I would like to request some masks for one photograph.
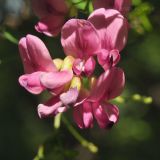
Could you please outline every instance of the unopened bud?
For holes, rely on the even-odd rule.
[[[64,60],[62,65],[61,70],[72,70],[73,62],[74,62],[74,58],[71,56],[67,56]]]
[[[152,97],[143,97],[143,102],[146,104],[151,104],[153,101]]]
[[[141,101],[142,98],[140,94],[135,94],[132,96],[133,100],[137,101]]]
[[[89,87],[92,88],[94,87],[92,86],[95,86],[97,80],[96,77],[93,76],[93,78],[92,76],[89,80]]]
[[[63,60],[59,58],[55,58],[57,59],[53,59],[53,63],[54,63],[58,71],[59,70],[60,70],[62,66],[63,62]]]
[[[70,88],[77,88],[78,90],[78,92],[81,88],[81,79],[80,78],[75,76],[74,78],[73,76],[70,86]]]

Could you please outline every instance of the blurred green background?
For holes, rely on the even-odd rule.
[[[0,160],[30,160],[34,158],[40,145],[46,143],[45,155],[44,160],[69,160],[73,159],[78,160],[149,160],[156,160],[160,159],[160,151],[159,147],[160,143],[160,69],[160,5],[159,0],[133,0],[133,4],[131,12],[128,17],[130,22],[130,30],[128,43],[122,54],[120,65],[124,70],[126,75],[126,87],[123,95],[126,101],[119,104],[120,110],[120,118],[119,123],[110,130],[100,130],[96,124],[93,129],[87,130],[81,130],[74,124],[71,112],[65,113],[69,118],[71,122],[78,132],[88,140],[99,146],[99,152],[95,154],[90,153],[87,149],[82,147],[74,138],[62,123],[61,128],[57,131],[53,129],[53,119],[39,120],[37,113],[37,104],[41,101],[43,96],[34,96],[25,91],[18,83],[18,77],[23,73],[23,69],[17,45],[4,38],[4,32],[8,32],[18,39],[29,33],[36,35],[42,39],[49,49],[53,57],[63,57],[62,50],[60,43],[60,37],[54,38],[50,38],[38,33],[34,30],[34,26],[38,19],[33,14],[29,2],[21,0],[0,0],[0,114]],[[133,94],[138,94],[146,96],[151,96],[154,102],[148,105],[141,101],[133,99]]]

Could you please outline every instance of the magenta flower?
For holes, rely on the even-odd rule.
[[[85,73],[85,75],[89,76],[93,73],[95,66],[95,61],[93,57],[100,48],[101,44],[100,45],[100,40],[97,32],[93,25],[88,21],[84,20],[76,19],[71,19],[65,23],[62,29],[61,36],[61,42],[64,49],[64,51],[66,55],[70,55],[77,59],[75,61],[75,62],[73,66],[73,71],[74,71],[76,75],[81,75],[81,73]]]
[[[76,103],[74,109],[73,113],[75,121],[80,128],[91,128],[93,125],[93,119],[95,118],[101,129],[102,128],[107,128],[111,126],[115,123],[117,122],[119,115],[119,111],[116,105],[112,104],[108,101],[120,95],[124,87],[125,81],[124,73],[122,69],[114,67],[111,68],[101,74],[93,88],[90,93],[85,92],[81,95],[82,97],[80,102]]]
[[[107,9],[115,9],[122,13],[124,15],[128,13],[130,9],[131,5],[131,1],[133,0],[93,0],[93,5],[94,9],[104,8]]]
[[[116,10],[112,9],[107,9],[101,8],[96,10],[89,16],[88,21],[89,21],[93,24],[97,31],[101,41],[101,50],[98,51],[97,54],[99,64],[106,70],[110,67],[112,67],[116,65],[120,59],[120,55],[119,53],[124,47],[126,45],[128,33],[128,23],[126,19]]]
[[[68,104],[75,102],[78,96],[78,91],[75,87],[70,87],[67,92],[64,89],[66,84],[70,83],[73,77],[73,71],[68,69],[66,64],[65,63],[61,69],[62,70],[58,70],[54,64],[46,47],[42,41],[37,37],[32,35],[27,35],[27,36],[21,39],[19,43],[19,46],[20,54],[23,64],[25,72],[25,74],[21,76],[20,75],[19,81],[20,85],[26,89],[28,91],[34,94],[38,94],[42,92],[44,89],[48,89],[53,96],[52,97],[45,105],[40,104],[38,107],[38,113],[40,117],[48,116],[52,114],[53,115],[66,110]],[[71,58],[70,57],[66,57],[68,63]],[[68,99],[68,97],[72,96],[72,98]],[[69,66],[72,64],[68,64]]]
[[[43,33],[49,36],[56,36],[60,31],[65,21],[65,17],[68,11],[68,8],[66,3],[65,0],[32,0],[32,7],[34,12],[40,19],[40,20],[35,27],[35,29],[39,32]]]

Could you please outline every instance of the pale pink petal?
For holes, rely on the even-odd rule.
[[[109,9],[113,8],[114,4],[114,0],[93,0],[93,5],[94,9],[102,8]]]
[[[49,89],[53,89],[58,88],[66,84],[71,81],[71,80],[73,76],[73,75],[72,71],[60,71],[55,72],[50,72],[42,75],[40,79],[41,82],[43,86],[44,86]]]
[[[101,40],[102,48],[106,49],[107,50],[117,49],[120,51],[123,49],[127,41],[128,31],[128,23],[126,19],[116,10],[112,9],[107,9],[101,8],[96,10],[89,16],[88,20],[94,25],[95,29],[96,28],[98,33]]]
[[[51,57],[48,51],[48,50],[45,45],[38,37],[31,35],[27,35],[26,37],[26,41],[29,57],[30,55],[31,64],[32,62],[32,67],[33,67],[35,71],[56,71],[56,67],[54,65]]]
[[[83,129],[84,127],[83,119],[82,115],[83,117],[82,112],[82,106],[80,105],[73,108],[73,116],[74,120],[79,128]]]
[[[83,105],[83,111],[82,115],[83,113],[83,117],[84,127],[87,128],[92,128],[93,126],[93,118],[92,107],[90,102],[84,102]]]
[[[114,67],[119,61],[120,59],[120,55],[118,50],[113,50],[109,51],[104,49],[101,49],[97,54],[98,61],[101,66],[102,66],[104,70],[108,70],[110,67]]]
[[[106,98],[108,100],[116,97],[120,95],[124,87],[125,82],[125,78],[123,70],[119,68],[114,67],[106,71],[102,74],[99,77],[94,88],[93,88],[89,97],[88,100],[94,102],[100,101],[101,99]]]
[[[115,0],[115,4],[114,5],[115,9],[119,10],[123,15],[127,14],[129,11],[131,6],[132,0]]]
[[[34,72],[34,69],[32,65],[32,59],[31,61],[27,46],[26,42],[26,38],[24,37],[22,38],[21,38],[18,45],[21,59],[22,61],[25,73],[30,73]]]
[[[90,57],[90,58],[86,60],[84,67],[84,71],[87,76],[91,76],[95,69],[96,62],[95,61],[93,57]]]
[[[40,20],[35,27],[35,28],[38,32],[46,34],[48,36],[57,36],[58,34],[58,32],[59,34],[64,23],[64,16],[62,15],[55,15],[49,14],[49,15],[41,19]]]
[[[100,41],[97,33],[93,25],[88,21],[80,19],[71,19],[65,23],[62,29],[61,38],[61,42],[65,52],[67,55],[71,55],[74,57],[83,59],[95,54],[96,51],[99,50],[100,46]]]
[[[68,107],[69,106],[61,106],[63,107],[59,107],[57,110],[57,113],[62,113],[67,111]]]
[[[39,104],[38,107],[38,114],[40,118],[43,118],[47,117],[54,116],[60,112],[58,110],[61,106],[62,108],[62,102],[58,99],[60,98],[55,97],[53,98],[52,98],[45,104]]]
[[[79,93],[77,89],[78,88],[71,88],[66,92],[61,94],[60,97],[61,102],[65,105],[67,105],[75,103],[78,97]]]
[[[45,88],[41,85],[40,81],[40,77],[43,73],[44,75],[44,72],[35,72],[31,74],[26,74],[19,77],[19,81],[20,85],[26,89],[28,91],[33,94],[40,94]]]

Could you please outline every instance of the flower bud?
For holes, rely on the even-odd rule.
[[[81,88],[81,79],[78,77],[74,76],[72,79],[70,86],[70,88],[77,88],[78,90],[78,92]]]
[[[74,62],[74,58],[71,56],[67,56],[64,60],[62,65],[61,70],[72,70],[73,62]]]
[[[63,60],[59,58],[55,58],[57,59],[53,59],[53,62],[57,69],[58,70],[60,70],[62,68]]]

